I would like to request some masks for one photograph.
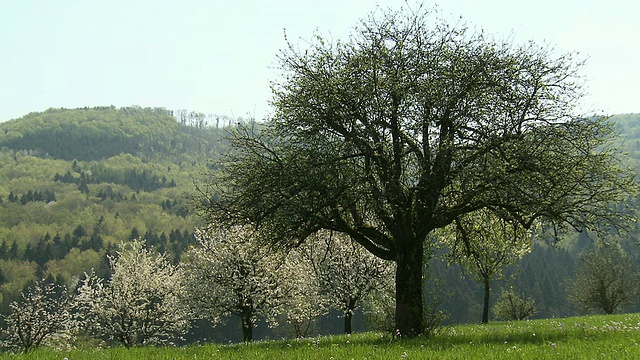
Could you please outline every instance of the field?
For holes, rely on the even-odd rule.
[[[63,351],[41,349],[27,355],[4,354],[0,359],[50,359],[60,360],[66,358],[70,360],[89,359],[292,359],[591,359],[640,359],[640,313],[619,315],[595,316],[513,322],[494,323],[487,325],[461,325],[441,328],[436,335],[429,338],[401,339],[380,333],[366,333],[291,340],[263,341],[244,344],[190,346],[184,347],[148,347],[128,349],[117,347],[102,349]]]

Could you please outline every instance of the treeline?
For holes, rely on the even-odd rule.
[[[176,183],[174,179],[168,180],[166,176],[158,176],[145,169],[141,171],[134,169],[115,169],[99,164],[92,165],[89,171],[84,171],[74,160],[73,167],[73,172],[67,171],[63,176],[59,173],[55,174],[53,180],[65,183],[70,183],[77,184],[84,192],[88,191],[87,186],[89,184],[111,183],[125,185],[135,191],[144,191],[151,192],[161,188],[169,188],[176,187]],[[108,196],[108,194],[102,194],[101,196]]]
[[[144,239],[147,247],[151,248],[160,253],[164,253],[168,255],[174,264],[178,263],[182,255],[189,247],[195,243],[194,232],[185,230],[183,231],[176,229],[171,230],[168,234],[164,232],[158,233],[148,229],[144,234],[140,234],[137,228],[133,228],[128,240],[132,241],[138,239]]]
[[[78,225],[72,233],[50,235],[48,232],[34,243],[28,243],[24,249],[20,249],[19,245],[14,241],[10,244],[3,240],[0,244],[0,259],[4,260],[33,262],[39,266],[38,273],[42,274],[46,272],[46,265],[48,261],[64,259],[74,248],[81,251],[92,250],[103,253],[112,254],[115,248],[115,244],[105,242],[99,230],[102,226],[103,218],[101,218],[92,231],[88,232],[82,225]],[[194,233],[186,230],[173,229],[168,234],[164,232],[158,233],[152,230],[148,230],[142,235],[137,228],[133,228],[127,240],[145,239],[147,244],[158,251],[169,254],[176,263],[184,251],[194,243]]]
[[[12,191],[8,194],[7,199],[10,202],[15,203],[17,202],[23,205],[27,204],[29,202],[35,202],[37,201],[49,203],[49,202],[56,201],[56,196],[54,191],[44,190],[45,191],[33,190],[29,190],[23,194],[17,194]],[[3,202],[2,197],[0,197],[0,204]]]

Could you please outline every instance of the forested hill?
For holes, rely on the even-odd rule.
[[[194,181],[204,178],[211,160],[225,151],[224,136],[228,126],[242,120],[154,108],[126,107],[99,107],[78,109],[51,109],[0,124],[0,290],[3,296],[0,312],[17,296],[27,282],[36,278],[49,276],[69,284],[91,268],[106,272],[106,254],[112,251],[116,243],[143,236],[149,244],[162,251],[167,251],[175,261],[193,240],[193,231],[202,221],[189,210],[189,196],[195,192]]]
[[[33,155],[55,159],[84,161],[103,160],[119,154],[130,154],[145,159],[171,159],[200,158],[220,153],[219,129],[206,126],[205,119],[210,118],[198,113],[182,111],[176,113],[160,108],[125,107],[117,109],[113,107],[99,107],[76,109],[50,109],[44,112],[29,114],[19,119],[0,124],[0,148],[5,147],[15,151],[27,151]],[[221,117],[217,117],[216,122],[219,127]],[[223,118],[222,120],[229,123],[231,119]]]
[[[640,113],[635,114],[621,114],[612,116],[611,121],[617,124],[617,130],[620,134],[620,139],[622,142],[622,150],[629,153],[630,158],[637,161],[638,171],[640,174]]]

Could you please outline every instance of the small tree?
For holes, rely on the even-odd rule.
[[[183,284],[182,273],[168,261],[164,254],[158,254],[145,248],[145,241],[135,240],[130,243],[121,245],[116,257],[109,257],[111,276],[107,282],[93,274],[87,274],[78,291],[76,305],[92,333],[118,341],[126,347],[151,343],[160,343],[185,330],[188,324],[188,312],[181,302],[183,294]]]
[[[348,334],[352,332],[351,322],[353,314],[362,304],[365,299],[377,295],[388,295],[384,292],[393,285],[395,268],[393,262],[383,260],[375,256],[347,236],[339,233],[331,232],[320,232],[312,236],[306,245],[305,250],[312,265],[321,290],[325,296],[329,305],[342,311],[344,316],[344,332]]]
[[[21,301],[14,301],[9,305],[10,313],[5,319],[7,327],[3,332],[6,338],[3,346],[14,348],[19,348],[25,353],[56,340],[67,340],[71,339],[72,323],[72,318],[70,314],[70,300],[65,287],[42,281],[36,282],[33,286],[28,288],[23,292]]]
[[[511,288],[507,290],[503,290],[500,298],[494,306],[493,311],[496,318],[509,321],[516,320],[522,320],[532,315],[536,312],[535,302],[531,299],[525,299]]]
[[[320,283],[314,273],[312,264],[309,262],[305,252],[295,250],[289,252],[285,262],[281,271],[288,280],[291,291],[286,302],[284,313],[286,322],[291,329],[296,338],[306,337],[314,328],[317,318],[327,313],[328,309],[326,298],[321,292]]]
[[[487,209],[483,209],[456,218],[453,224],[439,232],[442,236],[443,241],[449,248],[449,258],[461,264],[483,287],[484,291],[483,304],[482,323],[488,323],[491,285],[496,278],[500,278],[504,267],[515,262],[531,251],[531,233],[516,222],[502,219]]]
[[[183,266],[187,276],[186,280],[188,296],[187,300],[195,314],[216,323],[222,316],[233,315],[241,318],[243,341],[251,341],[253,337],[253,329],[259,316],[263,316],[271,326],[275,326],[277,314],[281,313],[292,291],[290,279],[285,276],[283,266],[284,254],[274,252],[269,248],[261,245],[252,240],[251,235],[245,228],[234,228],[228,231],[213,228],[196,231],[197,245],[188,251]]]
[[[635,301],[640,291],[640,274],[637,267],[633,265],[626,253],[620,246],[611,244],[602,244],[594,250],[589,250],[581,254],[576,272],[576,276],[573,282],[567,286],[568,300],[587,311],[592,311],[600,309],[607,314],[611,314],[619,307]]]

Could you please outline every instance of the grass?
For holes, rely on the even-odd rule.
[[[295,340],[260,341],[246,344],[190,346],[184,347],[144,347],[129,349],[118,347],[103,349],[61,351],[50,349],[40,349],[27,355],[19,354],[15,355],[3,354],[0,359],[97,359],[248,359],[475,359],[640,359],[640,314],[624,314],[512,322],[493,323],[486,325],[461,325],[441,328],[436,335],[429,338],[399,339],[386,334],[369,332],[351,335],[327,336]]]

